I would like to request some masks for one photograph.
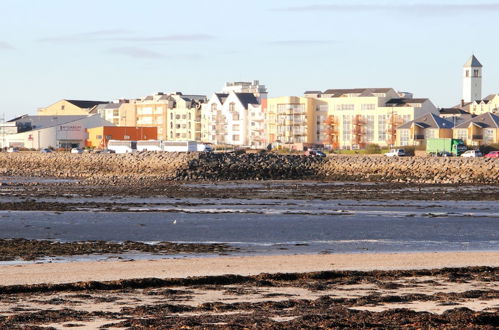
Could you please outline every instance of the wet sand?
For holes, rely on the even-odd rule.
[[[228,274],[245,276],[266,273],[301,273],[319,271],[355,270],[359,271],[382,270],[431,269],[450,267],[459,267],[480,266],[499,267],[499,252],[443,252],[439,253],[404,253],[382,254],[341,254],[319,255],[271,256],[224,257],[206,258],[121,261],[56,263],[16,265],[8,265],[0,266],[0,285],[24,285],[48,283],[55,284],[91,281],[111,281],[127,279],[152,278],[183,278],[195,276],[218,276]]]
[[[197,329],[270,328],[274,329],[303,328],[405,328],[494,329],[499,323],[499,253],[451,253],[413,254],[268,257],[220,258],[158,261],[154,262],[126,262],[50,264],[0,267],[0,277],[6,286],[0,286],[0,328],[58,329],[70,327],[89,329],[115,328],[178,329],[192,328]],[[488,267],[456,267],[487,263]],[[415,268],[451,267],[432,270]],[[137,276],[141,278],[125,280],[117,280]],[[407,270],[366,270],[373,269],[403,269]],[[63,284],[38,284],[34,283],[68,283]],[[253,275],[263,271],[272,273]],[[328,271],[309,272],[320,269]],[[303,270],[307,273],[291,272]],[[69,283],[76,280],[83,282]]]

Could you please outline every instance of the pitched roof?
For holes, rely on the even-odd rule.
[[[480,127],[485,128],[499,128],[499,116],[489,112],[485,113],[477,116],[456,126],[456,128],[466,128],[470,126],[470,124],[474,124]]]
[[[425,98],[393,98],[386,102],[386,106],[404,106],[410,104],[421,104],[427,101],[429,99]]]
[[[258,100],[253,93],[235,93],[235,94],[238,98],[243,106],[247,109],[249,104],[259,104]]]
[[[411,128],[413,124],[423,128],[445,128],[449,129],[453,128],[453,123],[432,113],[428,113],[412,121],[405,123],[397,128],[406,129]]]
[[[223,104],[229,95],[230,94],[220,93],[215,93],[215,95],[219,100],[221,104]]]
[[[442,108],[439,110],[440,114],[447,115],[453,114],[458,115],[471,115],[470,113],[462,109],[458,108],[454,107],[456,108]]]
[[[101,104],[109,103],[110,102],[100,101],[95,101],[77,100],[66,100],[68,99],[64,100],[80,108],[85,109],[93,108],[93,107],[98,105]]]
[[[464,67],[483,67],[482,65],[474,55],[472,55],[465,64]]]
[[[391,90],[391,88],[356,88],[354,89],[329,89],[324,92],[324,94],[332,95],[332,97],[339,97],[346,94],[365,94],[362,96],[368,96],[373,93],[385,93]]]

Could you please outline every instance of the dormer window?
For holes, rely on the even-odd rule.
[[[474,72],[474,77],[479,77],[479,70],[475,69]]]

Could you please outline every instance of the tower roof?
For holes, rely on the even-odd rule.
[[[474,55],[473,54],[465,64],[464,67],[483,67],[482,65]]]

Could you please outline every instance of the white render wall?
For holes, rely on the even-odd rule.
[[[80,120],[75,121],[63,124],[42,129],[29,131],[5,136],[6,146],[14,146],[37,149],[52,147],[57,148],[64,142],[78,143],[80,147],[84,147],[88,135],[85,129],[103,126],[116,126],[97,115],[93,115]]]
[[[464,67],[463,72],[463,98],[464,102],[473,102],[482,99],[482,68],[478,67]],[[474,70],[479,70],[479,73],[477,77],[474,76]],[[467,71],[469,71],[469,77],[466,76]]]

